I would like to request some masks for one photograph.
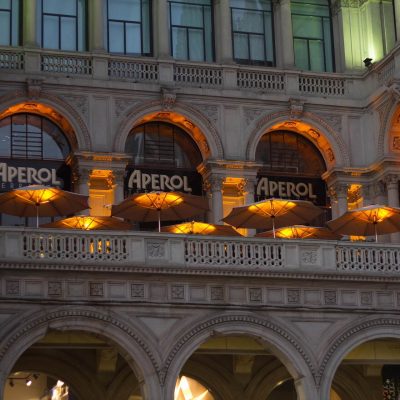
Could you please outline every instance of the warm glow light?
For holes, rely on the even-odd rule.
[[[49,188],[40,188],[42,189],[32,190],[19,190],[15,192],[16,196],[29,203],[37,204],[38,205],[47,203],[53,200],[57,195],[57,194],[53,189]]]
[[[254,204],[249,206],[249,211],[258,214],[265,216],[271,216],[275,217],[285,213],[292,208],[296,207],[296,203],[285,200],[276,199],[272,200],[268,200]]]
[[[197,382],[194,380],[183,376],[180,378],[178,378],[175,389],[174,394],[174,400],[201,400],[205,398],[210,392]]]
[[[363,236],[350,235],[349,237],[350,241],[364,241],[367,239],[365,238],[367,237]]]
[[[168,209],[168,208],[176,206],[183,202],[182,196],[172,192],[152,192],[150,193],[146,193],[135,198],[134,201],[139,205],[146,208],[158,210]]]
[[[206,234],[215,231],[215,226],[206,223],[191,221],[193,222],[179,224],[174,227],[172,231],[172,233],[183,234]]]
[[[374,223],[378,223],[392,216],[393,214],[391,211],[383,208],[376,208],[378,209],[367,210],[360,212],[359,220],[360,219],[369,222]]]
[[[67,220],[63,221],[63,225],[64,225],[69,228],[88,230],[97,229],[95,228],[99,225],[98,223],[94,217],[86,216],[77,216],[69,218]]]

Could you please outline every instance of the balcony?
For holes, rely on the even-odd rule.
[[[294,70],[236,65],[226,65],[186,62],[170,60],[157,60],[149,58],[136,58],[102,54],[57,52],[43,49],[26,49],[3,47],[0,51],[0,68],[1,72],[32,74],[40,74],[44,77],[95,79],[99,80],[98,85],[103,81],[113,81],[118,87],[118,82],[129,82],[133,84],[145,84],[175,86],[182,88],[196,88],[222,90],[238,91],[242,94],[247,91],[251,95],[280,94],[290,96],[304,96],[335,100],[351,100],[364,99],[383,86],[389,86],[399,70],[400,47],[393,50],[384,60],[362,73],[354,74],[323,73],[305,72]]]
[[[41,270],[46,264],[46,269],[77,271],[118,272],[134,272],[162,274],[198,274],[200,270],[204,275],[237,276],[244,275],[257,277],[273,275],[289,277],[313,275],[337,275],[342,279],[358,277],[365,281],[400,276],[400,246],[368,242],[325,241],[315,240],[291,240],[256,238],[242,238],[184,235],[148,232],[128,231],[74,231],[50,229],[14,228],[0,227],[0,253],[2,269]]]

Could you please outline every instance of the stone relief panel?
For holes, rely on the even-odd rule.
[[[61,94],[60,97],[68,103],[80,113],[84,118],[86,122],[88,121],[89,105],[88,97],[86,96],[75,94]]]

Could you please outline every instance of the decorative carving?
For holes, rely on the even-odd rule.
[[[335,131],[340,132],[342,131],[342,118],[340,115],[330,114],[319,114],[318,116],[322,119],[324,119]]]
[[[224,300],[224,288],[220,286],[214,286],[212,287],[211,288],[211,301],[220,301]]]
[[[88,100],[87,96],[76,95],[64,94],[63,94],[59,96],[61,97],[67,101],[70,105],[74,107],[84,116],[87,121],[88,118]]]
[[[314,129],[310,129],[309,128],[308,133],[314,140],[318,141],[318,140],[320,137],[321,136],[319,132]]]
[[[171,288],[171,298],[177,300],[183,300],[184,298],[185,291],[184,290],[184,286],[182,285],[173,285]]]
[[[37,79],[28,79],[26,80],[27,88],[26,87],[27,93],[27,97],[30,99],[38,99],[40,96],[42,88],[43,79],[39,79],[35,78]]]
[[[62,294],[62,282],[58,281],[49,281],[48,284],[48,295],[51,296],[61,296]]]
[[[304,251],[304,249],[301,253],[301,262],[304,264],[316,264],[317,262],[317,252],[314,250],[310,250]]]
[[[260,109],[248,108],[244,108],[244,117],[246,125],[247,126],[248,126],[263,113],[264,110]]]
[[[6,294],[9,295],[19,295],[20,293],[20,282],[17,280],[7,280],[6,283]]]
[[[89,285],[89,292],[90,296],[97,297],[103,297],[104,295],[104,286],[102,282],[90,282]]]
[[[136,102],[138,101],[126,98],[116,98],[114,101],[115,105],[114,108],[116,117],[120,117],[129,107],[129,109],[134,108],[134,105],[138,103]]]
[[[337,292],[334,290],[327,290],[325,291],[324,292],[324,301],[325,305],[337,305]]]
[[[399,175],[395,174],[386,174],[383,179],[387,189],[394,188],[392,189],[397,189],[399,186]]]
[[[326,152],[327,156],[329,161],[332,162],[335,160],[335,156],[332,149],[330,148],[328,148]]]
[[[222,191],[224,183],[226,179],[226,177],[222,175],[218,174],[212,174],[212,175],[208,177],[208,180],[211,185],[211,192],[215,192]]]
[[[136,298],[144,298],[144,284],[138,283],[134,283],[132,284],[131,285],[131,297]]]
[[[260,288],[249,288],[249,296],[250,302],[261,302],[262,300],[262,289]]]
[[[193,106],[194,106],[200,110],[208,119],[211,122],[215,125],[217,124],[218,120],[218,106],[214,105],[204,104],[199,104],[193,104]]]
[[[300,99],[291,98],[290,100],[289,98],[290,108],[290,119],[299,119],[302,117],[304,109],[304,105],[305,101]]]
[[[400,150],[400,136],[394,136],[393,139],[392,146],[394,150]]]
[[[347,198],[348,194],[348,184],[336,183],[335,184],[328,187],[328,194],[331,199],[335,201],[337,201],[339,197],[340,198]]]
[[[187,127],[188,129],[193,130],[195,127],[195,125],[190,121],[186,119],[183,121],[183,125]]]
[[[368,291],[364,292],[362,292],[360,293],[360,297],[361,305],[368,306],[372,305],[372,301],[373,297],[372,296],[372,292]]]
[[[161,88],[162,102],[162,106],[163,110],[172,110],[176,102],[176,94],[174,90],[167,88],[163,87]]]
[[[299,304],[300,302],[300,297],[301,293],[300,289],[288,289],[287,292],[287,302],[290,304]]]
[[[147,245],[147,254],[149,258],[161,258],[165,257],[165,244],[161,242],[148,242]]]

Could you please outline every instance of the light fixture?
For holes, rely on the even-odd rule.
[[[26,386],[29,386],[27,387],[31,386],[32,382],[32,380],[30,379],[26,379]]]
[[[366,68],[367,66],[367,68],[370,67],[372,64],[372,59],[368,57],[364,59],[363,62]]]

